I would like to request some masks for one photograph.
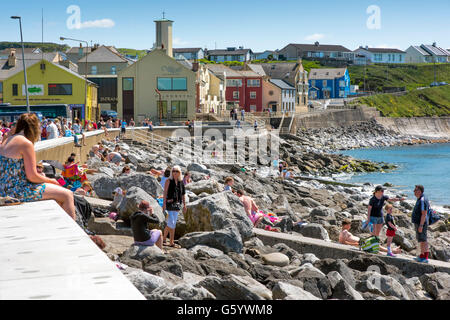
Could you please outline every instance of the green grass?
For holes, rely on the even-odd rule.
[[[39,42],[24,42],[24,47],[27,48],[40,48],[45,52],[53,52],[58,51],[65,52],[69,47],[68,45],[64,44],[49,43],[43,42],[45,43]],[[9,48],[20,48],[22,47],[20,42],[0,42],[0,50],[3,50]]]
[[[125,55],[129,55],[134,56],[138,55],[138,59],[140,59],[146,55],[147,55],[147,50],[128,49],[126,48],[119,48],[117,49],[121,54]]]
[[[429,86],[434,80],[434,64],[400,64],[396,65],[379,64],[367,66],[366,77],[366,89],[369,91],[381,92],[383,87],[406,87],[407,90],[413,90],[419,87]],[[360,89],[364,90],[364,70],[365,66],[349,66],[348,68],[352,84],[359,85]],[[444,81],[450,83],[450,64],[436,64],[437,76],[437,81],[440,82]]]
[[[358,98],[354,103],[369,105],[367,106],[374,107],[381,112],[383,116],[392,117],[417,117],[446,116],[450,115],[450,86],[442,86],[440,87],[431,88],[420,90],[416,90],[409,92],[405,95],[401,96],[397,96],[390,94],[380,94],[372,96]]]

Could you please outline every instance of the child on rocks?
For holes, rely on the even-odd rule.
[[[386,233],[387,239],[387,256],[396,257],[392,252],[391,247],[392,242],[397,230],[397,228],[395,224],[395,220],[392,214],[393,208],[392,204],[387,204],[385,207],[386,214],[385,221],[387,228],[388,228]]]
[[[225,191],[232,191],[232,187],[234,183],[234,179],[231,177],[227,177],[225,180],[224,192]]]

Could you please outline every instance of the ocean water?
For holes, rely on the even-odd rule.
[[[398,165],[400,168],[388,173],[375,173],[359,174],[338,178],[341,181],[360,183],[370,182],[376,184],[383,184],[387,182],[393,184],[395,189],[408,195],[408,199],[415,199],[413,192],[415,185],[420,184],[425,187],[425,192],[432,204],[441,205],[450,205],[450,144],[431,144],[425,145],[394,147],[371,149],[360,149],[339,152],[359,159],[365,159],[374,161],[392,163]]]

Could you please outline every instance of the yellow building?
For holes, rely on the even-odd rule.
[[[145,118],[150,118],[156,122],[160,117],[160,111],[163,121],[183,121],[195,118],[195,112],[197,88],[196,83],[196,73],[166,54],[165,50],[156,49],[137,62],[118,73],[118,102],[117,111],[120,117],[128,121],[132,118],[139,123]],[[162,109],[159,108],[160,102]]]
[[[28,88],[30,105],[57,104],[66,104],[70,106],[74,113],[74,117],[82,119],[97,121],[99,117],[99,112],[97,104],[97,86],[76,73],[64,67],[45,60],[27,62],[26,66],[28,82]],[[26,98],[22,62],[9,60],[9,67],[15,69],[8,78],[3,81],[3,101],[12,105],[26,105]],[[85,94],[87,90],[87,97]]]

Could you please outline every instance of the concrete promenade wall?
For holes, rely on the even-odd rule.
[[[430,118],[427,117],[423,118],[385,118],[379,117],[375,120],[379,123],[388,129],[392,130],[401,134],[407,134],[424,136],[429,137],[450,137],[450,117]]]

